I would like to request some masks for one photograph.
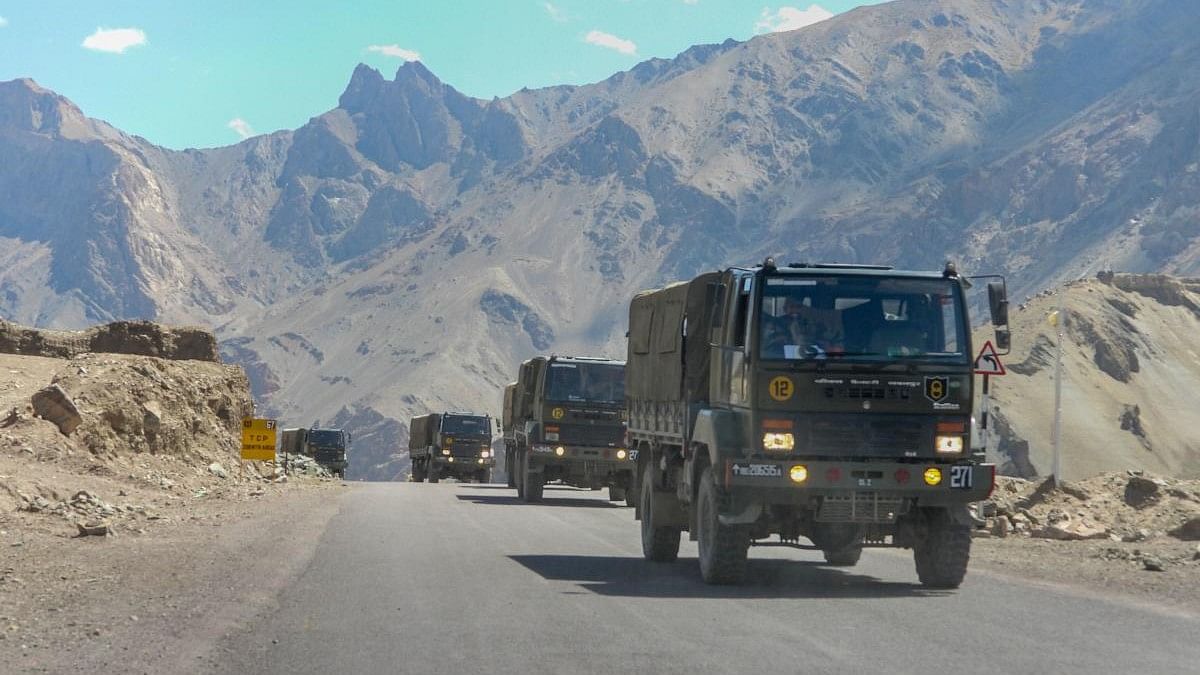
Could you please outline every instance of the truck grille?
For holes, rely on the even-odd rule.
[[[867,455],[878,454],[899,455],[920,451],[925,433],[922,422],[902,420],[871,420],[859,418],[854,420],[813,420],[810,429],[809,448],[816,453],[838,455]]]
[[[480,443],[477,442],[473,443],[454,443],[451,448],[452,456],[459,457],[478,457],[482,448]]]
[[[875,492],[856,492],[851,495],[839,496],[828,496],[823,498],[815,520],[821,522],[891,523],[906,512],[908,505],[907,500],[901,497],[882,496]]]
[[[559,443],[571,445],[610,447],[618,447],[624,443],[624,430],[621,426],[565,424],[559,424]]]

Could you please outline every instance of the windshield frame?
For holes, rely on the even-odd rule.
[[[962,284],[957,277],[938,277],[903,274],[858,273],[836,270],[815,270],[808,273],[762,271],[757,275],[756,286],[752,295],[753,308],[749,349],[755,358],[767,363],[788,365],[794,367],[806,365],[847,363],[883,366],[896,363],[910,363],[931,365],[970,366],[973,358],[968,309]],[[943,283],[949,288],[958,309],[956,325],[962,352],[948,355],[930,354],[908,355],[827,354],[814,358],[790,358],[767,355],[764,349],[762,331],[766,315],[763,304],[768,288],[768,280],[777,278],[803,280],[810,279],[816,281],[838,279],[930,283]]]
[[[542,400],[547,403],[565,404],[569,405],[574,404],[623,406],[625,401],[625,379],[624,374],[625,364],[621,362],[603,361],[551,361],[546,366],[542,380]],[[552,394],[552,374],[555,367],[562,368],[572,367],[581,369],[596,368],[610,368],[618,370],[619,376],[613,379],[619,385],[621,395],[619,400],[597,400],[581,398],[576,399],[566,398],[555,398]]]
[[[345,447],[345,434],[344,430],[330,429],[311,429],[307,436],[307,443],[322,447]],[[317,440],[318,436],[327,440]]]
[[[439,427],[439,433],[455,436],[486,436],[490,437],[492,430],[490,419],[485,415],[459,414],[443,414]],[[456,430],[446,429],[447,420],[469,419],[479,420],[481,425],[479,430]]]

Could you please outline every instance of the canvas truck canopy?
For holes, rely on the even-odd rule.
[[[502,428],[505,433],[509,432],[513,427],[514,415],[514,405],[518,383],[514,382],[505,386],[503,394],[502,421]]]
[[[410,425],[409,450],[418,449],[427,447],[433,444],[433,438],[437,431],[440,421],[441,414],[430,414],[412,418]]]
[[[713,293],[709,285],[719,280],[719,273],[707,273],[687,282],[680,282],[658,290],[642,292],[631,301],[629,323],[630,331],[627,349],[626,396],[632,399],[669,400],[707,398],[709,361],[709,328]]]

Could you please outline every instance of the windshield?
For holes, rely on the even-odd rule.
[[[872,360],[890,360],[899,357],[963,360],[965,356],[963,307],[952,283],[944,280],[847,277],[809,278],[768,277],[763,291],[760,320],[760,352],[763,359],[810,360],[851,357]]]
[[[451,434],[490,435],[491,430],[488,418],[481,416],[447,415],[442,418],[441,432]]]
[[[624,403],[624,365],[608,363],[565,363],[553,362],[550,366],[546,384],[545,397],[548,401],[567,402]]]
[[[314,445],[327,447],[332,446],[336,447],[343,445],[343,435],[341,430],[330,430],[314,429],[309,432],[308,439],[309,443]]]

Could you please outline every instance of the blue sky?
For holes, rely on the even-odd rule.
[[[241,135],[295,127],[335,105],[356,63],[366,62],[390,77],[406,58],[418,58],[443,80],[468,95],[487,98],[506,95],[523,87],[594,82],[651,57],[670,57],[694,44],[747,39],[758,33],[797,26],[868,3],[855,0],[825,0],[784,3],[741,0],[356,0],[347,3],[324,0],[108,0],[0,0],[0,81],[27,76],[75,101],[87,114],[171,148],[206,147],[235,143]]]

